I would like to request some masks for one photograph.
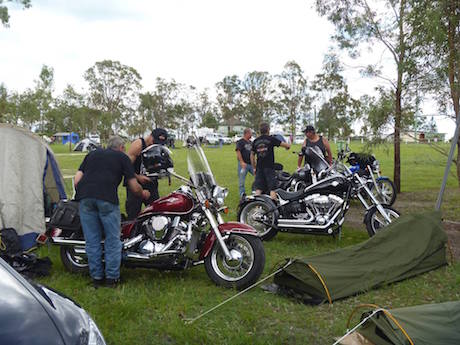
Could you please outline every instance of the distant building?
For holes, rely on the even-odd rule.
[[[246,127],[242,123],[229,121],[218,126],[217,132],[225,136],[229,136],[230,133],[238,133],[236,134],[240,136],[244,133],[243,132]]]
[[[418,143],[433,142],[444,142],[445,140],[446,133],[441,133],[425,131],[403,131],[400,136],[401,142],[408,143],[413,143],[420,142]],[[393,135],[389,136],[389,140],[393,140]]]

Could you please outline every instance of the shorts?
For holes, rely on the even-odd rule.
[[[278,183],[275,176],[275,170],[272,168],[257,168],[256,170],[256,174],[254,184],[255,189],[260,190],[261,190],[266,193],[273,191],[278,188]]]

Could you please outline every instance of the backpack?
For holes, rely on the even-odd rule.
[[[0,230],[0,256],[4,257],[5,256],[13,256],[17,254],[22,252],[22,248],[21,244],[20,239],[15,229],[11,228],[4,228]]]

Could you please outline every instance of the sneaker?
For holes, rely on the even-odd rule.
[[[102,277],[102,279],[94,279],[94,277],[92,280],[92,284],[95,289],[99,289],[97,288],[104,286],[105,281]]]
[[[119,278],[114,279],[108,278],[106,278],[105,281],[105,285],[106,287],[115,288],[121,284],[121,279]]]

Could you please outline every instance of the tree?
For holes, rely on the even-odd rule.
[[[317,74],[312,84],[312,89],[319,93],[318,97],[322,103],[319,113],[317,124],[318,130],[327,134],[329,138],[339,135],[343,137],[349,136],[352,132],[351,125],[354,119],[356,119],[359,109],[359,101],[352,98],[348,92],[348,87],[341,73],[343,69],[336,54],[329,54],[325,56],[323,64],[323,73]]]
[[[242,83],[238,76],[233,75],[224,77],[222,81],[221,81],[216,84],[217,97],[217,103],[221,113],[223,120],[226,124],[231,126],[236,124],[242,121],[242,117],[243,107],[242,102],[243,92],[241,83]]]
[[[247,74],[242,82],[243,108],[243,122],[247,125],[253,128],[258,128],[261,122],[269,122],[275,112],[275,107],[273,99],[274,91],[272,87],[272,78],[268,72],[253,71]]]
[[[290,61],[285,64],[283,72],[278,76],[278,87],[280,91],[278,96],[277,105],[279,113],[279,119],[281,123],[288,124],[291,135],[295,137],[298,122],[309,117],[308,111],[311,109],[311,98],[308,93],[308,82],[300,66],[294,61]]]
[[[139,92],[141,88],[141,76],[134,68],[124,65],[117,61],[106,60],[97,62],[90,68],[85,72],[84,77],[89,85],[89,102],[91,107],[101,112],[100,120],[102,136],[106,138],[113,133],[113,130],[125,126],[138,107],[139,99]]]
[[[400,172],[400,134],[402,127],[403,113],[410,114],[404,111],[403,97],[416,73],[414,71],[415,65],[412,53],[412,47],[408,38],[414,28],[408,25],[408,18],[412,10],[410,0],[382,0],[371,4],[366,0],[316,0],[316,8],[320,15],[326,16],[336,27],[336,33],[334,37],[340,47],[349,51],[352,57],[357,57],[359,53],[359,47],[365,44],[370,49],[379,42],[390,55],[394,65],[395,77],[389,78],[382,73],[381,66],[371,65],[364,71],[367,75],[381,78],[389,82],[394,91],[394,181],[398,193],[401,189]]]
[[[440,112],[449,115],[458,125],[460,121],[460,2],[456,0],[441,0],[437,1],[421,0],[411,0],[415,9],[410,17],[411,25],[419,29],[410,36],[417,48],[417,55],[419,64],[424,67],[422,73],[425,91],[430,92],[438,102]],[[460,139],[457,144],[457,179],[460,187]]]
[[[34,95],[36,102],[40,115],[40,119],[39,128],[41,133],[44,133],[45,129],[45,122],[49,122],[55,120],[55,113],[51,119],[48,118],[48,114],[51,109],[53,101],[53,96],[52,96],[54,80],[54,72],[53,68],[45,65],[43,65],[39,77],[39,79],[35,81],[35,88]]]
[[[9,2],[17,3],[23,6],[24,9],[32,7],[31,6],[31,0],[0,0],[0,20],[3,25],[3,26],[8,27],[9,25],[9,20],[10,18],[7,5],[4,3]]]
[[[196,105],[196,110],[197,116],[200,122],[200,127],[205,127],[217,129],[220,121],[219,115],[215,105],[211,101],[209,97],[208,91],[207,89],[198,94]]]

